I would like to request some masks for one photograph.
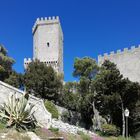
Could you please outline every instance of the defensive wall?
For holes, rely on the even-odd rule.
[[[100,65],[106,60],[110,60],[110,61],[115,63],[117,66],[117,67],[126,79],[127,76],[131,81],[135,82],[139,82],[140,84],[140,45],[137,47],[133,46],[129,49],[130,48],[125,48],[122,50],[118,50],[115,52],[113,51],[109,53],[111,54],[105,53],[103,54],[105,55],[99,55],[98,58],[98,64]]]

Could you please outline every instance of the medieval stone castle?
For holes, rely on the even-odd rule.
[[[59,17],[50,17],[48,18],[38,18],[35,23],[32,29],[33,39],[33,59],[29,58],[28,59],[24,58],[24,68],[26,69],[29,63],[33,60],[37,59],[46,64],[47,65],[51,65],[57,72],[62,73],[63,73],[63,34],[60,22]],[[125,47],[123,51],[119,50],[115,53],[116,52],[112,52],[109,54],[105,53],[103,56],[99,55],[98,58],[98,64],[100,65],[107,59],[115,63],[124,77],[128,77],[131,81],[138,82],[140,83],[140,46],[138,47],[134,47],[134,46],[130,49],[126,48]]]
[[[61,27],[60,21],[58,16],[56,17],[52,17],[37,19],[32,29],[33,39],[33,59],[29,58],[27,60],[25,57],[24,62],[24,68],[26,69],[29,63],[36,59],[40,61],[41,62],[45,63],[46,65],[50,65],[57,71],[55,72],[63,73],[63,33]]]

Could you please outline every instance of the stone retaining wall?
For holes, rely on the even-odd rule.
[[[30,95],[29,98],[28,103],[33,104],[31,105],[35,105],[34,106],[32,110],[34,112],[33,114],[39,125],[43,127],[49,128],[51,124],[52,114],[47,111],[44,105],[43,100],[40,99]],[[0,104],[2,104],[7,101],[7,100],[12,94],[16,94],[16,97],[20,97],[20,96],[25,94],[25,92],[11,86],[5,83],[0,81]]]

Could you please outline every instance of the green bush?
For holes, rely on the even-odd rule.
[[[134,139],[130,137],[127,138],[120,136],[116,139],[119,140],[134,140]]]
[[[45,106],[48,111],[52,114],[52,118],[54,118],[58,119],[59,115],[57,108],[56,109],[55,104],[50,101],[46,100],[45,102]]]
[[[62,112],[61,116],[61,120],[64,122],[68,122],[68,121],[70,117],[70,115],[68,111],[63,111],[65,112]]]
[[[82,131],[78,131],[77,134],[81,136],[82,140],[91,140],[91,137],[83,132]]]
[[[105,136],[118,136],[120,132],[120,131],[115,125],[107,124],[103,124],[102,126],[102,130],[101,134]]]
[[[54,133],[57,134],[59,134],[59,128],[50,127],[49,130]]]
[[[6,128],[6,124],[5,124],[2,122],[0,122],[0,129],[2,129]]]

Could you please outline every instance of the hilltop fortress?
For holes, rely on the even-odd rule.
[[[53,67],[56,72],[64,74],[63,73],[63,39],[63,34],[61,26],[59,17],[57,16],[58,17],[53,17],[37,18],[32,29],[33,39],[33,59],[29,58],[25,58],[24,61],[24,68],[26,69],[28,66],[28,64],[36,59],[46,64],[47,66],[50,65]],[[106,60],[110,60],[110,61],[115,63],[123,76],[128,77],[131,81],[140,83],[140,44],[138,47],[132,46],[131,49],[126,48],[125,47],[123,51],[119,50],[117,50],[116,54],[113,50],[110,54],[105,53],[103,56],[101,55],[98,56],[98,64],[100,65]]]
[[[29,58],[27,59],[26,57],[24,60],[24,66],[25,70],[27,68],[29,63],[33,61],[31,60],[36,60],[36,59],[46,64],[47,66],[50,65],[53,67],[56,72],[64,74],[63,73],[63,34],[60,22],[58,15],[57,17],[53,17],[37,18],[32,29],[33,39],[33,59]]]
[[[98,58],[98,64],[100,65],[106,60],[110,60],[110,61],[115,63],[116,64],[118,69],[119,69],[121,74],[123,74],[124,77],[128,77],[129,79],[130,80],[134,82],[139,82],[140,84],[140,44],[138,47],[132,46],[131,49],[126,48],[125,47],[123,51],[119,50],[117,50],[116,54],[113,50],[110,54],[104,53],[103,57],[102,55],[99,55]]]

